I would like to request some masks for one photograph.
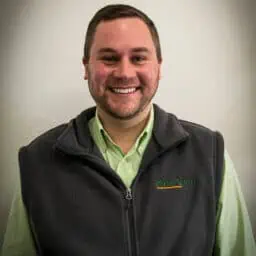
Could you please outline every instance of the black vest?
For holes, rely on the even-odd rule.
[[[164,111],[154,104],[155,117],[152,136],[144,154],[138,173],[129,191],[119,177],[105,161],[89,133],[88,122],[95,114],[95,107],[86,110],[67,124],[56,127],[37,138],[27,146],[22,148],[19,153],[19,158],[23,199],[29,218],[29,223],[33,236],[38,255],[103,256],[202,256],[213,255],[215,240],[217,206],[222,180],[224,145],[223,139],[220,133],[212,131],[204,127],[190,122],[179,120],[173,115]]]

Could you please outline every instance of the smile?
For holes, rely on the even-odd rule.
[[[134,93],[135,91],[139,89],[140,88],[111,88],[110,90],[115,93],[124,94]]]

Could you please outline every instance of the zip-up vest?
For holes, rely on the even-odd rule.
[[[190,122],[179,120],[172,114],[166,112],[154,104],[155,117],[152,136],[144,154],[137,176],[131,185],[131,189],[127,189],[119,177],[105,161],[89,133],[88,122],[95,114],[95,107],[87,109],[67,124],[56,127],[37,138],[26,147],[22,147],[19,153],[19,158],[23,199],[29,218],[29,222],[38,255],[103,256],[205,256],[213,254],[215,240],[217,204],[221,186],[222,178],[224,147],[223,139],[220,133],[212,131],[204,127]]]

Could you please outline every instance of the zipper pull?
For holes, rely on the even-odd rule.
[[[128,210],[130,208],[132,200],[133,196],[132,198],[132,193],[130,188],[127,188],[125,196],[126,201],[125,206],[126,204],[126,210]]]
[[[125,198],[128,200],[132,200],[132,193],[130,188],[127,188],[126,194]]]

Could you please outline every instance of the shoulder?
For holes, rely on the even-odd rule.
[[[154,110],[154,118],[156,123],[163,128],[167,129],[168,128],[172,127],[179,128],[183,128],[187,131],[190,132],[194,132],[196,131],[204,133],[211,133],[212,131],[211,129],[207,127],[197,123],[186,120],[181,119],[176,115],[175,114],[165,110],[160,107],[156,104],[155,103],[153,104]]]
[[[27,145],[25,146],[30,148],[34,147],[39,144],[51,144],[51,145],[55,143],[59,137],[65,130],[68,126],[68,123],[64,123],[50,129],[44,132],[40,135],[35,138]]]
[[[183,129],[192,136],[198,136],[203,139],[204,137],[205,136],[212,136],[219,132],[212,129],[201,124],[200,124],[193,122],[187,120],[179,119],[176,117],[178,122],[179,122]],[[202,137],[203,135],[203,138]]]
[[[19,156],[20,162],[22,158],[30,156],[30,157],[35,156],[43,158],[46,155],[50,155],[53,150],[54,146],[61,135],[67,128],[68,127],[68,123],[64,123],[50,129],[44,132],[40,135],[35,138],[29,143],[19,148]]]
[[[214,130],[200,124],[185,120],[178,120],[180,124],[183,128],[189,135],[189,137],[191,141],[194,145],[201,145],[204,149],[204,145],[208,145],[208,146],[211,152],[212,151],[214,159],[215,158],[222,158],[224,154],[224,140],[223,136],[220,131]]]
[[[96,107],[86,109],[71,119],[67,122],[59,125],[48,130],[32,140],[30,143],[22,147],[19,151],[26,151],[29,153],[36,153],[39,157],[41,153],[51,154],[50,152],[54,151],[57,145],[61,145],[65,144],[65,146],[71,147],[75,147],[79,144],[83,142],[83,137],[89,136],[90,132],[88,126],[88,122],[94,115]]]
[[[213,130],[200,124],[185,120],[179,120],[180,125],[182,126],[184,130],[188,133],[191,141],[195,144],[199,144],[202,146],[207,144],[210,146],[211,150],[213,153],[213,157],[217,158],[223,156],[224,152],[224,140],[223,136],[220,131],[214,130]],[[217,157],[218,153],[219,154],[221,155]]]
[[[175,115],[164,110],[155,104],[154,105],[155,114],[154,129],[154,133],[160,144],[166,145],[175,143],[176,144],[181,141],[185,141],[193,147],[207,148],[212,151],[213,147],[214,147],[218,144],[222,145],[224,142],[223,137],[220,132],[211,129],[207,127],[197,123],[185,120],[180,119]]]
[[[184,134],[188,135],[189,137],[193,137],[202,139],[216,135],[216,133],[220,133],[201,124],[186,120],[181,119],[176,115],[160,108],[158,105],[154,104],[156,120],[156,122],[160,128],[161,132],[168,132],[173,131]]]

